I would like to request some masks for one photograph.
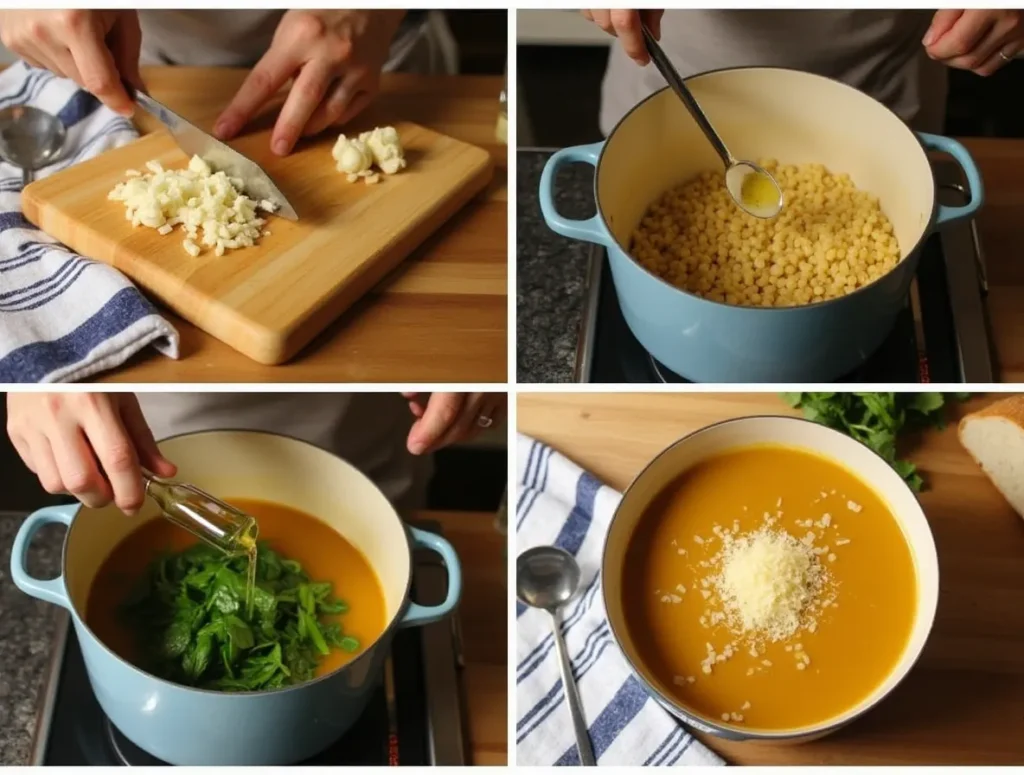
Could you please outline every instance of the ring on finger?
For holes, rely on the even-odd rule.
[[[482,414],[477,417],[476,422],[477,426],[485,429],[493,426],[494,422],[493,418],[484,414]]]
[[[1013,61],[1014,57],[1012,55],[1008,55],[1005,51],[1000,51],[999,56],[1003,61],[1008,63]]]

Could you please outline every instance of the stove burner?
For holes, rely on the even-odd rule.
[[[104,724],[107,740],[111,747],[118,764],[129,766],[166,766],[166,763],[140,749],[126,737],[114,726],[110,720],[105,718]]]
[[[665,383],[687,383],[688,381],[677,374],[648,353],[647,356],[653,369],[655,375],[660,382]]]

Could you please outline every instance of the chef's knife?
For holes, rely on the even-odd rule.
[[[201,157],[216,171],[223,171],[226,175],[243,180],[244,194],[255,201],[267,200],[279,206],[273,213],[294,221],[298,220],[297,213],[269,176],[259,165],[184,119],[162,104],[140,90],[132,88],[126,84],[129,93],[140,106],[166,126],[179,146],[190,158],[195,155]]]

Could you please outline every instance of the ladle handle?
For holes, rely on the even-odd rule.
[[[552,620],[554,637],[561,670],[563,688],[572,719],[581,765],[586,766],[596,766],[596,760],[593,751],[586,721],[583,713],[576,682],[573,675],[572,665],[563,638],[557,613],[552,613]]]
[[[643,22],[641,26],[647,49],[656,67],[685,106],[695,121],[724,163],[727,168],[734,162],[733,157],[718,135],[679,74],[666,55],[647,25]]]

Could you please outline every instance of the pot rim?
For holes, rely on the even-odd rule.
[[[298,684],[271,689],[241,692],[227,692],[181,684],[156,676],[126,660],[111,649],[88,625],[85,619],[79,612],[70,594],[66,594],[70,607],[68,613],[92,638],[102,648],[111,656],[136,673],[174,689],[229,698],[239,698],[226,701],[239,701],[243,698],[296,691],[332,678],[343,671],[371,657],[376,648],[397,630],[403,614],[409,605],[413,572],[412,550],[405,522],[392,505],[395,516],[401,524],[409,561],[409,572],[401,605],[382,632],[351,661],[326,674]],[[353,468],[380,492],[380,488],[361,471],[343,458],[318,445],[285,433],[241,428],[219,428],[176,434],[159,439],[156,444],[186,437],[226,433],[259,435],[281,438],[308,446],[320,451]],[[68,546],[72,529],[85,504],[79,504],[63,541],[61,565],[62,577],[66,579]]]
[[[919,598],[915,618],[925,616],[930,620],[925,638],[896,683],[885,692],[863,706],[855,705],[856,711],[836,715],[815,725],[781,730],[748,730],[723,724],[697,714],[661,692],[650,683],[623,649],[616,626],[607,615],[609,599],[608,587],[602,583],[602,597],[611,634],[631,673],[660,705],[673,715],[720,738],[738,741],[794,741],[827,734],[851,723],[873,709],[893,692],[906,678],[916,665],[933,631],[937,609],[939,584],[938,556],[933,534],[925,516],[930,545],[925,547],[936,557],[936,591],[933,604]],[[658,460],[673,450],[697,436],[727,425],[755,420],[782,420],[807,424],[857,443],[884,463],[882,457],[861,442],[834,429],[804,418],[787,415],[755,414],[721,420],[697,429],[678,438],[653,456],[633,478],[623,492],[610,521],[603,541],[600,568],[603,580],[607,573],[608,553],[608,539],[613,524],[627,498],[639,481]],[[908,490],[920,507],[919,501],[904,480],[900,485]],[[879,685],[896,673],[895,668],[887,673]],[[909,641],[900,657],[902,663]],[[909,547],[911,542],[904,536]]]
[[[594,175],[593,194],[596,209],[609,242],[637,268],[667,288],[695,301],[710,304],[728,309],[743,310],[752,314],[788,312],[812,308],[821,308],[853,298],[891,278],[905,263],[917,260],[921,247],[933,233],[937,216],[938,200],[935,189],[934,170],[929,160],[928,164],[932,172],[931,212],[911,250],[903,251],[900,259],[890,271],[850,293],[832,299],[806,304],[776,307],[745,306],[707,299],[673,285],[651,272],[634,258],[631,253],[622,246],[609,227],[601,201],[598,195],[598,180],[603,159],[608,147],[608,143],[624,122],[646,103],[671,88],[666,85],[636,103],[617,123],[601,144]],[[749,65],[736,67],[726,67],[700,72],[684,78],[684,82],[719,73],[759,70],[788,72],[830,82],[874,102],[890,114],[913,139],[927,160],[927,150],[916,132],[888,106],[859,89],[835,78],[797,69],[773,66]]]

